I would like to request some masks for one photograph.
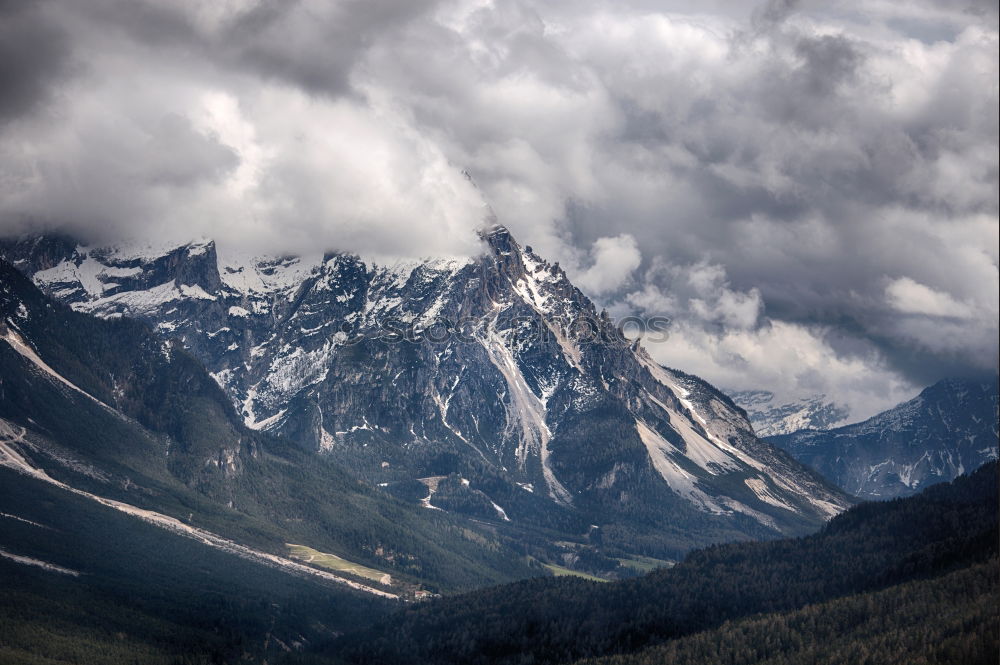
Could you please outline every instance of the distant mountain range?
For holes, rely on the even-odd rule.
[[[764,437],[786,434],[805,429],[826,429],[843,423],[849,416],[849,409],[830,401],[822,394],[802,398],[787,402],[779,400],[773,392],[761,390],[727,392],[737,405],[745,410],[757,436]]]
[[[343,252],[312,257],[257,257],[228,255],[209,240],[172,247],[83,247],[66,238],[47,236],[0,243],[0,253],[48,294],[80,312],[106,319],[130,317],[147,323],[162,341],[174,340],[203,364],[241,415],[243,428],[276,436],[315,458],[335,463],[366,484],[414,505],[489,524],[518,543],[532,542],[532,557],[613,572],[620,554],[641,553],[669,560],[696,546],[713,542],[808,532],[851,504],[851,499],[779,449],[757,438],[743,412],[727,397],[697,377],[657,365],[641,346],[622,337],[612,321],[571,284],[563,271],[517,243],[503,226],[484,229],[482,255],[466,259],[430,259],[379,266]],[[219,451],[205,451],[202,460],[192,459],[194,475],[218,461]],[[240,477],[239,456],[222,456],[232,478]],[[13,316],[10,330],[24,326]]]
[[[812,467],[842,489],[862,498],[879,499],[910,495],[933,483],[950,480],[998,457],[998,398],[997,381],[950,379],[941,381],[925,389],[915,398],[862,422],[827,430],[810,429],[768,438],[770,442],[786,450],[800,461]]]

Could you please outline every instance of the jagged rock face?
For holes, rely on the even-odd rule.
[[[998,432],[997,381],[987,382],[947,379],[927,388],[911,400],[862,422],[826,431],[808,430],[768,439],[804,463],[811,466],[840,487],[862,498],[877,499],[912,495],[931,484],[952,480],[963,473],[970,472],[998,456]]]
[[[184,351],[176,341],[153,337],[143,324],[128,320],[105,322],[76,314],[47,298],[10,265],[0,259],[0,343],[9,363],[0,374],[0,400],[7,416],[16,416],[50,436],[57,436],[41,422],[40,410],[48,418],[51,405],[32,385],[51,383],[84,405],[72,426],[87,430],[101,428],[104,434],[123,423],[142,427],[161,436],[151,446],[164,457],[174,476],[193,486],[207,488],[223,479],[232,480],[242,473],[245,460],[258,454],[257,433],[249,437],[220,388],[206,374],[200,362]],[[86,407],[98,407],[102,419],[99,426],[86,418]],[[137,442],[127,455],[140,454],[144,444]],[[48,363],[70,367],[66,376]],[[27,366],[27,378],[21,373],[10,368]]]
[[[777,400],[773,392],[762,390],[728,392],[736,404],[745,410],[757,436],[766,437],[787,434],[806,429],[828,429],[845,422],[849,415],[849,410],[845,407],[829,401],[824,394],[815,395],[784,403]]]
[[[564,272],[521,246],[500,226],[483,232],[484,255],[470,259],[414,261],[379,267],[347,254],[281,259],[220,256],[213,242],[201,242],[166,250],[88,249],[65,245],[62,260],[53,257],[52,242],[38,239],[0,245],[0,253],[30,274],[38,286],[77,309],[104,317],[123,315],[143,319],[164,336],[179,338],[206,366],[235,403],[250,427],[274,431],[301,445],[332,456],[369,481],[380,484],[459,473],[497,506],[498,516],[515,521],[547,512],[598,525],[641,512],[651,522],[723,526],[727,535],[795,532],[810,528],[847,506],[850,500],[780,451],[756,438],[744,412],[702,380],[656,365],[640,345],[631,342],[568,280]]]

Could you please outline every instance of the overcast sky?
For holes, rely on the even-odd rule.
[[[614,314],[668,315],[675,321],[671,339],[650,349],[659,360],[733,389],[769,388],[786,397],[824,392],[865,417],[943,376],[996,373],[998,325],[998,42],[996,1],[909,0],[728,2],[628,1],[240,0],[0,0],[0,234],[63,228],[98,243],[124,237],[214,237],[224,245],[295,252],[320,245],[371,255],[460,255],[480,251],[474,233],[488,204],[522,242],[563,265],[579,286]]]

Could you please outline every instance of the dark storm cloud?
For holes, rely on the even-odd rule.
[[[433,0],[353,0],[338,2],[312,2],[301,0],[245,2],[236,10],[205,21],[188,3],[165,3],[152,0],[94,0],[73,9],[83,18],[123,32],[137,42],[167,49],[164,54],[202,62],[207,66],[221,66],[283,81],[317,94],[338,95],[349,92],[351,71],[367,46],[377,39],[385,38],[395,27],[413,19],[433,5]]]
[[[233,149],[220,143],[218,136],[205,136],[195,130],[188,119],[177,114],[171,113],[162,116],[158,125],[152,130],[144,153],[148,158],[141,166],[142,175],[149,183],[174,187],[188,187],[204,180],[219,181],[239,165],[239,156]]]
[[[796,54],[803,59],[803,64],[795,71],[799,78],[796,82],[799,92],[803,92],[813,99],[822,99],[832,97],[841,86],[851,83],[855,79],[858,68],[864,59],[849,39],[839,35],[824,35],[817,37],[801,37],[796,40],[794,49]]]
[[[66,74],[69,68],[70,45],[68,35],[45,19],[41,5],[49,3],[30,3],[17,0],[3,0],[0,4],[0,123],[15,118],[32,111],[50,96],[53,84]]]
[[[302,3],[262,3],[241,15],[223,30],[218,42],[232,64],[250,67],[262,74],[290,81],[310,91],[328,94],[338,94],[348,90],[351,70],[359,57],[373,40],[386,38],[395,27],[416,17],[434,4],[428,0],[419,0],[402,3],[390,0],[354,0],[350,2],[332,3],[333,10],[315,13],[302,9]]]
[[[762,5],[753,11],[751,18],[751,23],[757,32],[765,32],[770,30],[784,22],[801,4],[800,0],[768,0]]]

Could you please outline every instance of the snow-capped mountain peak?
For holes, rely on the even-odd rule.
[[[552,510],[589,519],[640,509],[650,512],[649,529],[681,519],[712,533],[716,522],[731,533],[796,531],[848,506],[846,498],[756,436],[743,413],[731,400],[698,378],[659,366],[569,281],[564,271],[519,244],[503,226],[483,229],[484,254],[467,259],[430,259],[381,265],[342,252],[313,257],[244,257],[203,241],[152,252],[122,248],[84,248],[44,237],[0,245],[0,252],[33,278],[37,285],[78,310],[104,317],[124,315],[143,319],[164,337],[178,339],[204,363],[252,428],[273,431],[304,447],[335,457],[362,477],[381,485],[457,472],[490,489],[489,497],[513,522]]]
[[[837,426],[847,421],[850,413],[849,409],[830,400],[824,394],[820,394],[786,400],[779,399],[773,392],[763,390],[729,391],[734,402],[744,409],[758,436],[765,437],[786,434],[805,429],[825,429]]]

